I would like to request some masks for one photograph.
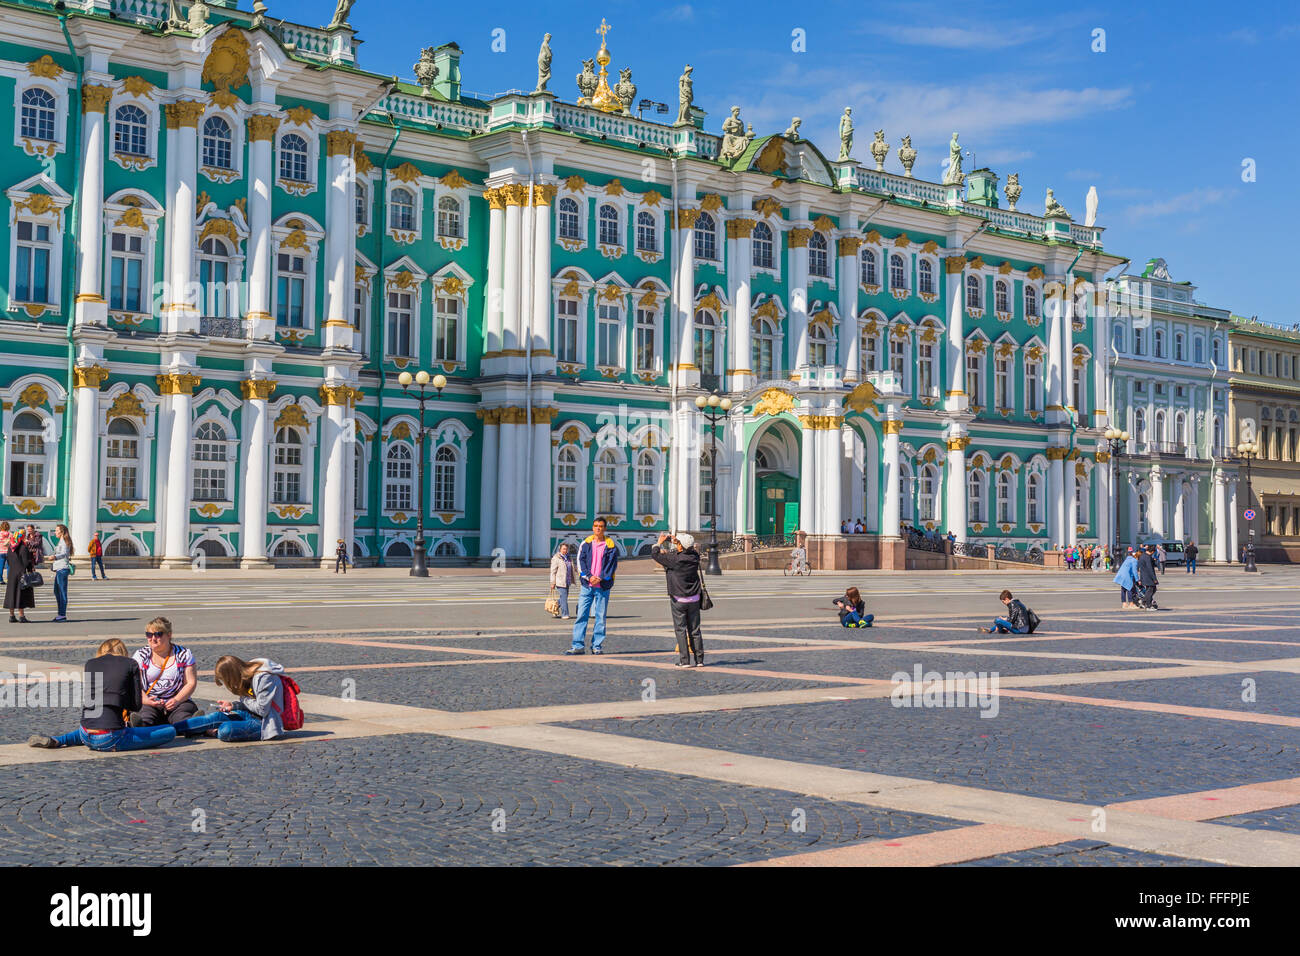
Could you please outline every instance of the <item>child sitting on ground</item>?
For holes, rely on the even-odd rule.
[[[836,599],[833,603],[838,609],[840,622],[843,627],[850,628],[856,627],[860,628],[872,626],[874,615],[865,613],[865,604],[861,597],[859,590],[855,587],[849,587],[844,596]]]
[[[977,631],[988,633],[996,632],[1001,633],[1028,634],[1033,632],[1039,623],[1037,616],[1020,601],[1014,598],[1010,590],[1003,590],[998,598],[1005,605],[1007,610],[1005,618],[996,618],[993,627],[987,628],[977,627]]]

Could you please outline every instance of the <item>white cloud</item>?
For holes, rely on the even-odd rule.
[[[993,50],[1023,45],[1044,36],[1045,30],[1037,25],[994,25],[982,27],[879,24],[864,25],[864,32],[880,36],[898,44],[968,50]]]
[[[1211,189],[1201,189],[1187,192],[1165,199],[1128,207],[1124,214],[1131,222],[1138,222],[1146,219],[1174,215],[1186,215],[1197,212],[1204,208],[1221,202],[1229,198],[1230,194],[1227,190]]]
[[[693,8],[690,4],[680,4],[665,12],[664,19],[671,21],[686,22],[692,22],[695,18],[695,12]]]

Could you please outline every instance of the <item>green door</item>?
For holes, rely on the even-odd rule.
[[[770,536],[782,534],[792,534],[799,526],[799,502],[798,479],[779,473],[768,473],[756,477],[756,490],[759,500],[757,533],[761,536]]]

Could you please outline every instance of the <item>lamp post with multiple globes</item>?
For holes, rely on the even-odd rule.
[[[1112,518],[1113,538],[1111,554],[1113,559],[1118,561],[1121,538],[1119,524],[1119,490],[1116,481],[1116,473],[1117,469],[1116,458],[1129,440],[1131,435],[1126,431],[1113,426],[1106,428],[1104,438],[1108,441],[1110,454],[1110,484],[1112,492]]]
[[[720,567],[717,540],[717,481],[718,467],[717,444],[717,426],[720,421],[726,421],[733,404],[729,398],[720,398],[716,393],[708,396],[699,395],[694,402],[710,424],[712,441],[710,479],[711,486],[710,505],[711,528],[708,564],[705,573],[719,576],[722,572]]]
[[[1251,507],[1252,498],[1251,477],[1251,460],[1259,454],[1259,445],[1257,441],[1252,440],[1239,442],[1236,448],[1238,454],[1246,463],[1246,495],[1247,509]],[[1243,560],[1243,564],[1245,572],[1257,572],[1254,543],[1254,523],[1253,518],[1247,521],[1248,539]]]
[[[431,384],[439,397],[447,382],[446,376],[439,374],[431,377],[427,371],[419,370],[414,375],[404,370],[396,377],[404,393],[408,393],[413,382],[418,388],[418,435],[417,444],[418,466],[418,504],[416,537],[410,576],[428,577],[426,542],[424,535],[425,493],[425,440],[428,430],[425,425],[426,390]]]

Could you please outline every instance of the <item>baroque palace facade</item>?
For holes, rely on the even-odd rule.
[[[1147,416],[1137,445],[1183,433],[1153,431],[1156,397],[1135,388],[1155,372],[1137,351],[1117,405],[1104,274],[1127,261],[1102,250],[1102,228],[1078,223],[1049,195],[1043,217],[1016,210],[1021,185],[985,169],[963,172],[956,134],[944,183],[913,179],[910,141],[897,151],[903,174],[884,170],[890,147],[878,135],[867,164],[854,160],[847,110],[836,160],[797,134],[754,136],[734,113],[716,137],[692,101],[691,68],[682,75],[677,123],[659,124],[633,118],[630,74],[610,91],[605,41],[580,78],[577,106],[548,91],[550,48],[540,53],[538,91],[479,100],[460,91],[460,49],[453,43],[423,53],[414,86],[360,70],[345,15],[323,30],[278,23],[214,0],[171,22],[161,0],[91,0],[78,12],[22,0],[0,5],[1,129],[13,131],[3,168],[11,241],[0,263],[5,519],[68,523],[78,544],[99,530],[110,555],[182,567],[197,555],[246,563],[327,561],[342,538],[359,560],[410,559],[421,499],[432,558],[538,560],[603,515],[621,548],[636,554],[665,529],[717,528],[739,536],[806,532],[825,566],[902,566],[903,524],[1028,551],[1112,538],[1106,409]],[[1155,459],[1120,520],[1169,534],[1208,535],[1218,513],[1208,486],[1224,468],[1178,465],[1189,477],[1163,498],[1154,491]],[[1222,409],[1221,382],[1190,361],[1179,368],[1196,429]],[[447,387],[429,399],[421,497],[417,405],[395,375],[421,369],[446,375]],[[713,443],[695,399],[714,390],[736,403]],[[1220,347],[1217,316],[1177,314]],[[863,518],[869,533],[847,548],[843,518]]]

